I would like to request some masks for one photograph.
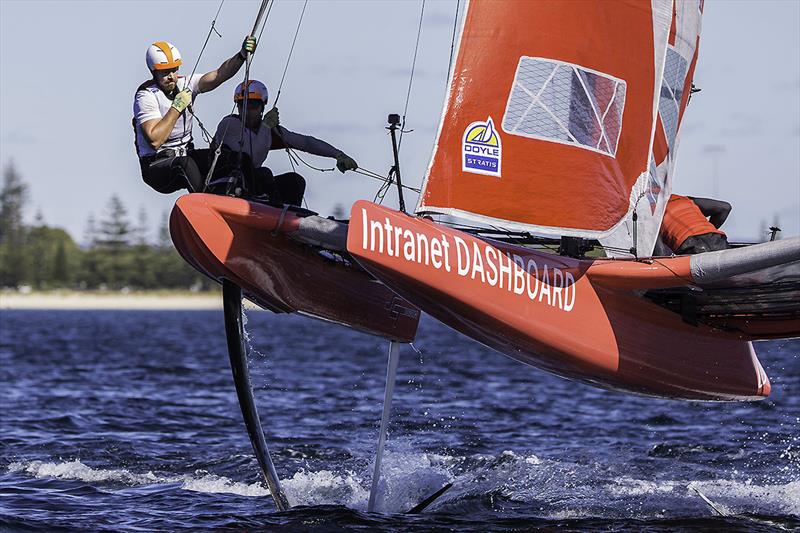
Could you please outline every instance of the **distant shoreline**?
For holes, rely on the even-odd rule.
[[[219,291],[206,292],[176,291],[132,291],[127,293],[115,291],[36,291],[25,293],[14,291],[0,291],[0,310],[23,310],[27,309],[52,310],[213,310],[222,309],[222,299]]]

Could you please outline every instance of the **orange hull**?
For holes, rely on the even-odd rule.
[[[680,316],[640,296],[643,289],[681,286],[691,282],[690,257],[666,258],[648,262],[609,260],[579,260],[479,238],[430,221],[416,218],[364,201],[354,203],[348,236],[348,251],[370,272],[402,296],[451,327],[515,359],[561,375],[606,387],[671,398],[714,400],[754,400],[769,395],[770,383],[748,340],[702,325],[695,326],[684,323]]]
[[[294,212],[236,198],[205,194],[188,194],[178,199],[170,217],[170,230],[174,244],[184,259],[200,272],[217,281],[228,279],[241,287],[245,297],[262,307],[277,312],[298,312],[344,325],[367,333],[402,342],[410,342],[415,336],[420,314],[416,307],[399,297],[357,265],[340,254],[325,252],[320,248],[298,242],[286,235],[298,230],[302,216]]]

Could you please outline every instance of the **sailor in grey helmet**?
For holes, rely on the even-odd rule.
[[[192,192],[202,192],[204,180],[199,167],[206,167],[207,156],[194,153],[192,141],[192,116],[190,107],[197,94],[214,90],[237,73],[244,63],[248,55],[256,50],[256,38],[247,36],[237,54],[227,60],[217,69],[204,74],[191,75],[191,79],[178,75],[178,69],[182,64],[181,55],[175,46],[165,41],[154,42],[147,50],[146,61],[152,77],[140,85],[136,92],[133,109],[133,125],[135,133],[135,144],[139,158],[143,181],[160,193],[171,193],[185,188]]]
[[[237,165],[248,180],[249,192],[254,195],[266,194],[271,202],[300,206],[305,190],[305,179],[295,171],[274,176],[270,169],[262,166],[270,150],[290,148],[324,157],[336,158],[336,167],[342,172],[358,169],[357,163],[342,151],[322,140],[293,132],[279,124],[278,109],[274,108],[264,114],[269,92],[261,81],[249,80],[246,93],[242,82],[233,93],[239,113],[224,117],[218,125],[214,139],[215,146],[221,145],[225,153],[224,161],[215,170],[214,177],[223,180]],[[244,114],[246,122],[244,129],[241,122]],[[247,102],[247,109],[244,113],[245,94]]]

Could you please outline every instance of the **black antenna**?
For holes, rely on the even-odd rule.
[[[396,135],[396,131],[401,121],[399,114],[390,114],[388,117],[389,126],[386,128],[390,131],[393,150],[394,164],[390,171],[390,181],[393,175],[396,179],[399,201],[399,209],[404,213],[406,212],[403,194],[401,179],[398,146]]]

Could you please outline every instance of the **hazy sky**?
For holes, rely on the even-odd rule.
[[[159,195],[142,182],[133,145],[132,104],[135,88],[150,75],[143,60],[147,46],[155,40],[170,40],[184,54],[183,74],[190,73],[219,4],[215,1],[59,2],[0,0],[0,164],[12,159],[31,189],[30,218],[40,208],[47,223],[63,227],[80,240],[88,213],[102,216],[111,193],[120,194],[133,217],[144,206],[154,227],[179,194]],[[707,1],[695,83],[704,90],[694,97],[686,116],[675,178],[675,192],[705,196],[714,195],[713,157],[717,157],[718,197],[730,201],[735,208],[724,228],[733,239],[755,239],[762,225],[778,219],[786,236],[800,234],[800,1],[741,1]],[[310,1],[279,103],[282,123],[290,129],[323,138],[354,157],[362,167],[385,174],[391,162],[391,148],[384,129],[387,113],[403,111],[420,8],[419,1]],[[414,132],[405,136],[401,156],[404,183],[419,186],[428,162],[443,102],[455,5],[455,0],[428,0],[407,124]],[[271,14],[250,75],[265,82],[275,94],[303,3],[278,0]],[[354,200],[373,197],[380,184],[357,174],[323,173],[302,169],[308,181],[307,206],[326,215],[339,202],[347,209]],[[253,23],[260,2],[226,0],[216,26],[222,37],[212,36],[197,72],[209,71],[236,52]],[[244,72],[215,91],[198,97],[195,111],[212,133],[220,118],[231,111],[233,90]],[[290,169],[284,152],[272,154],[266,163],[278,173]],[[204,147],[199,127],[194,126],[196,145]],[[315,165],[331,166],[327,160],[308,156]],[[708,147],[721,147],[723,152],[712,155]],[[396,206],[394,193],[386,201]],[[414,194],[405,202],[415,204]]]

